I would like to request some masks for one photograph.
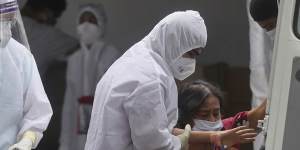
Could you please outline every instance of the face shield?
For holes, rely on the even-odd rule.
[[[9,42],[9,41],[14,39],[15,40],[24,46],[29,50],[30,49],[24,27],[19,9],[17,2],[17,0],[0,0],[0,48],[5,48]]]

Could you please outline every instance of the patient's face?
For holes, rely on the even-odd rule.
[[[196,117],[195,119],[205,120],[208,121],[215,122],[219,120],[221,116],[220,111],[220,104],[219,99],[215,96],[208,96],[208,97],[199,109],[196,115]]]

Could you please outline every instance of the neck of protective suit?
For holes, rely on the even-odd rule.
[[[196,131],[219,131],[223,128],[223,124],[221,119],[217,120],[219,121],[214,122],[203,120],[194,119],[194,125],[193,130]]]
[[[87,45],[91,45],[97,41],[102,40],[104,36],[105,32],[106,16],[104,9],[102,5],[90,4],[85,5],[81,6],[80,11],[78,15],[77,22],[77,32],[79,36],[81,43],[83,43]],[[97,22],[97,24],[92,23],[90,22],[86,22],[80,23],[80,17],[86,12],[92,13],[96,18]]]
[[[266,32],[266,33],[269,37],[271,41],[271,44],[274,45],[275,38],[276,34],[276,28],[275,28],[271,30]]]
[[[169,67],[170,70],[173,74],[173,76],[181,80],[185,78],[194,72],[195,66],[195,60],[190,59],[182,58],[182,55],[187,52],[197,48],[203,48],[206,46],[207,38],[207,32],[205,24],[203,19],[197,11],[187,10],[189,11],[182,11],[173,13],[169,15],[160,21],[154,28],[143,40],[147,47],[152,50],[163,58],[163,59]]]
[[[80,42],[81,50],[83,50],[85,55],[89,54],[90,53],[94,53],[91,51],[95,50],[99,51],[103,50],[104,46],[105,48],[106,43],[104,41],[100,40],[99,40],[95,42],[89,47],[85,44],[82,42]]]

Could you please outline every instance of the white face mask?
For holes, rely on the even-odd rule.
[[[274,43],[275,39],[276,32],[276,28],[275,28],[271,30],[266,32],[267,34],[270,38],[273,43]]]
[[[4,22],[0,22],[0,32],[1,30],[0,35],[0,48],[4,48],[7,44],[12,36],[11,29],[11,23],[10,21],[6,21]]]
[[[85,44],[90,45],[94,43],[95,42],[100,39],[103,34],[103,30],[98,26],[92,23],[86,22],[83,23],[79,25],[78,24],[77,31],[78,32],[81,42],[83,42]]]
[[[202,120],[194,119],[193,122],[194,120],[194,125],[193,130],[196,131],[219,131],[223,128],[223,124],[221,119],[215,122],[205,121],[207,120]]]
[[[189,58],[181,57],[177,59],[171,66],[173,73],[174,77],[179,80],[183,80],[189,76],[194,73],[196,64],[196,60],[191,58]]]

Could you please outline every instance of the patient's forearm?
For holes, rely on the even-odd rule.
[[[252,109],[253,110],[248,111],[248,116],[249,124],[251,128],[255,128],[257,127],[257,123],[259,119],[260,120],[264,119],[265,113],[267,102],[267,100],[265,99],[262,104],[257,107]]]
[[[215,131],[192,131],[191,134],[189,142],[191,143],[195,143],[199,142],[202,143],[210,143],[210,138],[212,134],[215,134]]]
[[[191,143],[208,143],[210,142],[210,138],[212,134],[217,133],[214,131],[192,131],[190,136],[189,141]],[[177,128],[176,127],[173,131],[174,136],[175,135],[178,135],[182,133],[183,133],[184,130]]]

